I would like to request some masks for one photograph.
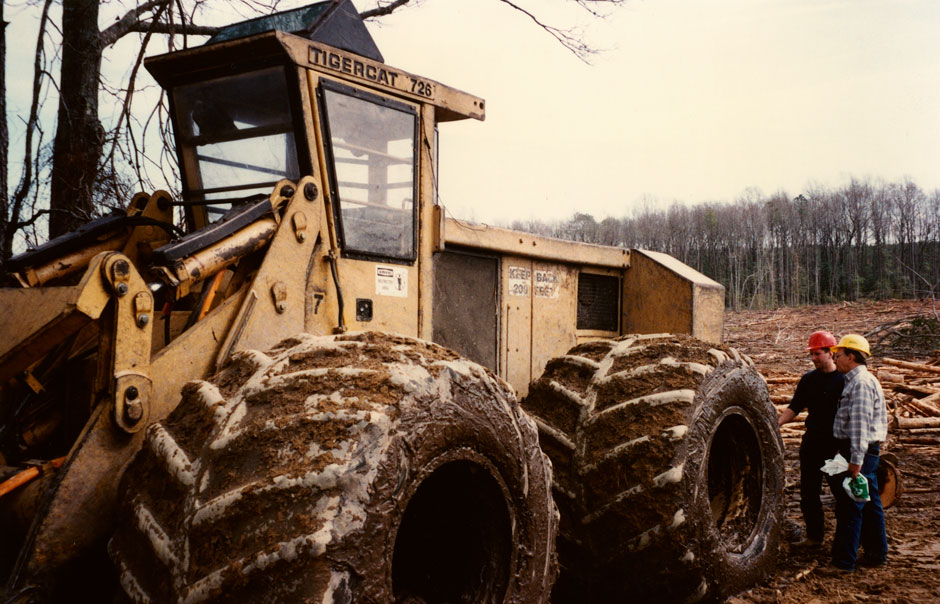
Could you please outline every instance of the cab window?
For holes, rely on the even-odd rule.
[[[337,208],[338,232],[346,254],[411,261],[415,260],[416,167],[417,112],[414,107],[333,82],[323,82],[319,91],[332,174],[332,192]]]
[[[275,67],[176,87],[173,92],[178,136],[184,169],[187,202],[208,202],[209,219],[225,212],[232,205],[226,201],[258,193],[269,194],[277,180],[285,178],[296,180],[300,176],[285,68]]]

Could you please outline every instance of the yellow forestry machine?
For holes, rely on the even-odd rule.
[[[124,210],[10,259],[0,305],[0,602],[126,601],[143,602],[489,603],[715,601],[742,589],[772,570],[780,534],[783,479],[782,445],[764,383],[747,358],[721,344],[724,289],[717,283],[662,253],[566,242],[448,219],[436,199],[439,123],[484,116],[484,100],[386,64],[350,1],[330,1],[226,27],[204,46],[150,58],[145,65],[169,95],[183,191],[136,195]]]

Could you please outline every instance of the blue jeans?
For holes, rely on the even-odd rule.
[[[863,548],[866,561],[875,564],[883,562],[888,554],[884,514],[878,490],[876,471],[879,459],[877,445],[872,445],[866,454],[860,472],[868,479],[869,485],[870,502],[856,502],[848,496],[842,485],[848,474],[844,473],[826,478],[835,497],[837,526],[832,548],[832,564],[840,568],[851,570],[855,568],[859,545]]]

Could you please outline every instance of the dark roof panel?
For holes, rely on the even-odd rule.
[[[355,8],[350,0],[326,0],[303,7],[245,21],[226,26],[208,40],[207,45],[246,37],[270,31],[281,31],[301,36],[313,41],[329,45],[380,62],[385,61]]]

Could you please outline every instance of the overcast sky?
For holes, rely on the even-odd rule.
[[[852,177],[893,180],[909,177],[929,191],[940,187],[940,3],[936,0],[659,0],[637,1],[610,11],[607,20],[584,19],[588,41],[605,50],[587,66],[520,14],[497,0],[425,0],[419,7],[406,10],[370,28],[387,62],[486,98],[487,119],[441,125],[441,190],[444,203],[453,215],[486,222],[533,218],[560,219],[580,210],[601,217],[627,215],[646,198],[670,202],[734,201],[750,186],[769,194],[782,190],[794,197],[812,183],[838,187]],[[527,2],[553,25],[580,19],[584,10],[552,10],[564,0]]]
[[[515,219],[563,220],[579,210],[600,218],[625,216],[644,203],[662,207],[674,202],[733,201],[753,186],[768,195],[783,189],[792,198],[814,183],[836,188],[852,177],[898,181],[908,176],[929,192],[940,186],[940,0],[637,0],[608,11],[607,19],[594,19],[570,0],[517,0],[552,26],[583,25],[586,40],[604,50],[584,64],[523,15],[498,0],[424,0],[368,27],[389,64],[485,98],[487,118],[441,125],[441,197],[451,216],[503,225]],[[27,108],[34,44],[24,1],[7,5],[11,122]],[[106,52],[105,69],[113,69],[135,51],[118,48]],[[237,15],[210,15],[220,23],[240,20]],[[369,0],[353,0],[360,10],[373,6]],[[285,8],[309,3],[286,0]]]

